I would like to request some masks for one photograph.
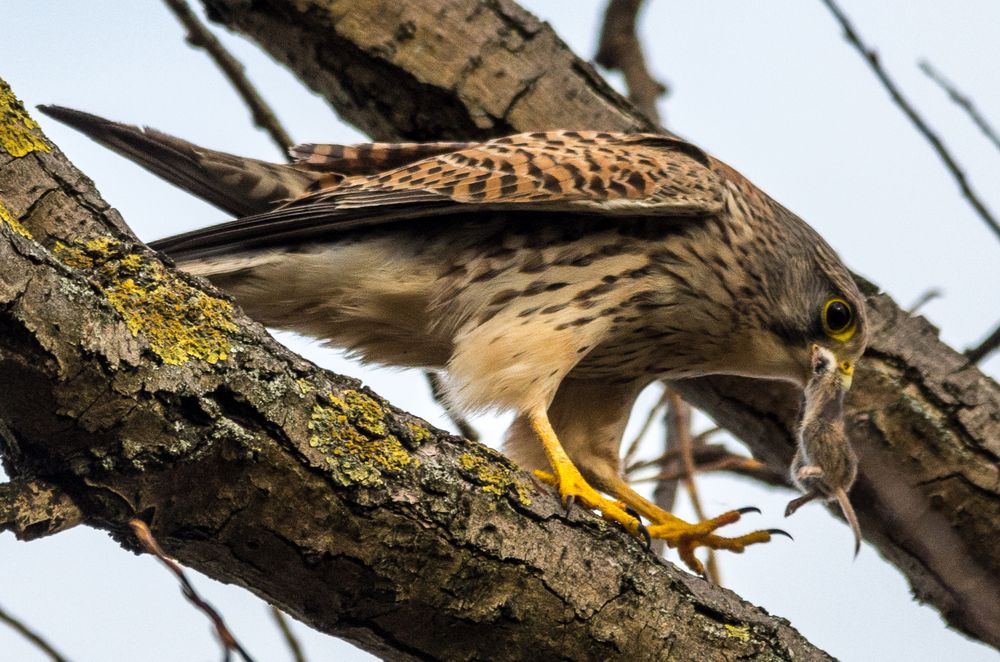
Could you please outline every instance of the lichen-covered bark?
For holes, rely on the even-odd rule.
[[[555,128],[630,130],[651,128],[639,114],[568,50],[549,27],[507,0],[425,0],[405,3],[392,0],[259,0],[250,5],[241,0],[202,0],[214,18],[257,41],[361,129],[378,138],[432,139],[492,135],[513,131]],[[911,318],[886,296],[869,290],[874,338],[849,399],[850,433],[862,456],[861,477],[852,497],[866,537],[907,576],[917,596],[938,608],[952,626],[994,645],[1000,645],[1000,471],[1000,388],[960,354],[938,341],[936,331],[921,318]],[[738,435],[777,470],[786,467],[794,449],[789,425],[798,396],[785,386],[762,390],[758,382],[711,378],[677,385],[688,398]]]
[[[317,628],[392,659],[717,659],[721,658],[829,659],[788,625],[727,592],[688,575],[652,555],[634,538],[588,513],[565,513],[561,503],[497,453],[430,427],[365,390],[354,380],[324,372],[287,351],[204,282],[179,274],[136,240],[85,179],[41,135],[0,80],[0,131],[23,132],[35,145],[27,150],[0,149],[0,308],[0,445],[12,482],[0,490],[0,527],[30,537],[82,522],[108,530],[127,547],[135,547],[126,522],[136,515],[147,521],[163,546],[184,563],[218,579],[240,584]],[[21,113],[12,122],[3,110]]]

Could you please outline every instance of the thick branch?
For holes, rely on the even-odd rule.
[[[108,529],[127,546],[136,546],[127,524],[136,515],[148,523],[162,546],[180,561],[217,579],[240,584],[322,631],[344,637],[377,654],[398,659],[473,659],[488,650],[491,659],[698,659],[757,656],[773,659],[828,659],[784,622],[655,558],[636,539],[587,513],[566,514],[560,502],[487,447],[448,435],[390,406],[352,379],[324,372],[287,351],[202,281],[178,274],[135,239],[82,175],[44,141],[6,87],[0,84],[0,187],[6,212],[0,225],[0,393],[0,417],[7,425],[5,456],[20,477],[44,479],[72,496],[90,524]]]
[[[566,48],[549,28],[507,0],[426,0],[416,4],[388,0],[259,0],[250,8],[240,0],[203,0],[214,18],[257,41],[361,129],[379,138],[439,138],[560,127],[620,130],[652,129],[644,119]],[[936,331],[921,318],[911,318],[890,299],[869,286],[873,340],[850,397],[851,434],[862,454],[862,475],[853,497],[866,537],[907,576],[917,597],[937,607],[953,627],[1000,646],[1000,548],[992,542],[1000,538],[1000,481],[996,478],[1000,450],[1000,388],[960,354],[938,341]],[[711,378],[677,385],[686,399],[735,432],[778,472],[786,471],[794,446],[790,428],[798,396],[789,387],[761,388],[760,382]]]

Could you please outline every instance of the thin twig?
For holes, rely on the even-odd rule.
[[[653,77],[647,66],[637,34],[636,23],[643,0],[609,0],[605,15],[595,62],[611,70],[620,70],[624,76],[629,98],[646,117],[659,124],[660,119],[656,104],[659,97],[667,92],[667,87]]]
[[[238,642],[226,625],[220,614],[208,603],[199,596],[177,562],[167,556],[153,536],[148,526],[140,519],[131,519],[129,524],[138,540],[145,550],[155,556],[176,576],[180,583],[183,595],[197,608],[205,614],[212,622],[220,642],[224,648],[224,659],[228,660],[230,651],[236,651],[245,662],[254,662],[251,657]]]
[[[631,465],[640,445],[641,440],[648,432],[659,413],[659,411],[666,405],[667,389],[665,388],[659,399],[650,409],[640,429],[628,446],[626,452],[623,457],[622,462],[626,467]]]
[[[977,346],[966,351],[965,355],[971,363],[978,363],[1000,347],[1000,325],[998,325],[988,337],[981,343]]]
[[[691,408],[676,391],[670,389],[667,406],[668,418],[668,426],[676,436],[677,446],[679,450],[683,468],[683,473],[681,480],[690,499],[697,518],[700,522],[707,519],[701,503],[695,480],[694,441],[691,434]],[[721,577],[714,550],[707,548],[706,575],[714,584],[719,584]]]
[[[939,72],[928,62],[924,60],[917,63],[920,69],[946,92],[951,100],[965,111],[980,130],[995,147],[1000,151],[1000,137],[974,105],[970,98],[958,90],[956,86]]]
[[[858,51],[876,76],[889,93],[892,99],[910,120],[918,131],[926,138],[957,182],[964,196],[991,230],[1000,238],[1000,225],[984,203],[972,189],[963,170],[959,166],[940,138],[927,124],[904,97],[899,89],[882,66],[877,53],[864,44],[847,17],[833,0],[822,0],[843,28],[846,40]]]
[[[461,436],[471,441],[478,441],[480,438],[478,431],[462,416],[451,406],[446,396],[444,387],[437,373],[430,371],[426,371],[425,375],[430,386],[433,399],[441,406],[445,413],[455,426]]]
[[[274,112],[263,99],[246,76],[243,66],[199,20],[184,0],[163,0],[187,31],[187,42],[193,46],[205,50],[231,83],[250,110],[256,126],[266,131],[289,161],[288,149],[293,146],[293,141],[281,125]]]
[[[283,636],[292,654],[293,662],[307,662],[303,652],[301,644],[291,628],[287,618],[283,612],[271,604],[270,609],[271,614]]]
[[[53,662],[67,662],[67,659],[57,651],[43,638],[15,617],[0,608],[0,621],[5,623],[35,645],[39,649],[50,657]]]
[[[907,310],[907,313],[911,316],[915,314],[924,306],[931,301],[943,296],[943,291],[938,288],[930,288],[921,294]]]

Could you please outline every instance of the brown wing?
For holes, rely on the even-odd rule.
[[[704,152],[689,143],[660,135],[562,131],[517,135],[476,144],[462,144],[460,149],[437,154],[383,172],[318,180],[329,184],[298,197],[275,210],[155,242],[154,247],[181,258],[313,241],[354,228],[432,216],[504,209],[611,216],[662,215],[666,217],[715,214],[722,207],[722,187]],[[343,160],[345,152],[332,154],[330,165]],[[441,143],[428,145],[427,151],[439,150]],[[419,153],[413,145],[400,153]],[[374,157],[385,163],[396,157]]]

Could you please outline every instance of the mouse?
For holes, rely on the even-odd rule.
[[[861,535],[858,520],[848,497],[849,492],[857,476],[858,458],[846,434],[844,419],[844,397],[849,384],[849,372],[845,375],[832,351],[814,344],[811,351],[812,374],[805,387],[797,432],[797,449],[790,468],[790,480],[805,493],[791,501],[786,506],[785,517],[790,516],[805,504],[817,498],[837,502],[855,537],[855,557],[860,549]]]

